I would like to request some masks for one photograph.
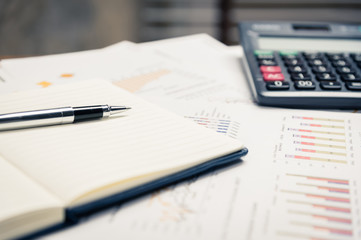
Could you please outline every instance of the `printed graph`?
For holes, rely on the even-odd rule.
[[[291,116],[285,118],[283,125],[281,141],[278,147],[279,151],[277,157],[280,159],[291,161],[326,164],[348,165],[347,142],[347,136],[346,124],[343,119],[335,119],[315,117],[297,116]]]
[[[230,204],[237,195],[237,190],[241,180],[228,175],[224,175],[219,172],[214,172],[204,176],[196,177],[186,182],[177,184],[177,186],[171,186],[154,193],[143,201],[139,201],[135,206],[128,206],[124,209],[115,209],[114,216],[111,220],[114,227],[119,230],[120,228],[124,232],[138,232],[144,235],[150,234],[156,239],[209,239],[209,231],[220,222],[224,222],[229,217],[229,213],[234,205]],[[216,239],[220,239],[218,230],[216,233]],[[221,225],[222,231],[227,226]],[[125,213],[129,208],[133,209]]]
[[[168,74],[170,74],[171,71],[167,69],[160,69],[154,71],[129,77],[118,81],[114,81],[113,84],[117,86],[127,90],[131,92],[136,92],[143,88],[145,85],[153,81],[155,81]]]
[[[240,123],[236,121],[231,120],[231,118],[229,115],[222,113],[215,107],[215,108],[207,110],[204,109],[198,112],[197,112],[192,116],[186,116],[184,117],[194,121],[200,125],[204,126],[217,132],[221,134],[226,135],[233,138],[237,138],[239,131],[240,127]]]
[[[152,194],[148,201],[148,208],[154,207],[154,205],[158,205],[162,210],[158,217],[159,221],[164,222],[169,222],[167,221],[176,222],[182,222],[187,220],[191,215],[195,214],[195,210],[186,202],[182,201],[190,196],[194,197],[196,193],[192,192],[188,185],[185,185],[183,189],[177,189],[167,188],[160,192],[156,192]]]
[[[278,179],[279,187],[277,194],[277,202],[275,212],[282,214],[282,219],[283,223],[277,225],[276,235],[283,239],[325,239],[329,240],[334,239],[353,239],[355,234],[353,229],[355,222],[352,203],[353,199],[351,192],[352,187],[349,179],[334,178],[290,173],[286,173]]]
[[[171,99],[182,100],[205,99],[221,91],[225,91],[226,87],[224,83],[220,82],[213,78],[191,71],[174,67],[160,68],[149,67],[138,70],[134,73],[122,76],[118,76],[111,82],[117,86],[139,95],[145,98],[150,97],[166,97],[165,101]]]
[[[344,123],[344,120],[342,119],[336,119],[326,118],[316,117],[312,117],[296,116],[292,116],[293,119],[309,120],[318,120],[322,121],[335,122]]]

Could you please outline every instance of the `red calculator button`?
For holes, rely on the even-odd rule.
[[[281,68],[278,66],[260,66],[260,69],[262,73],[281,73]]]
[[[283,81],[284,79],[284,75],[281,73],[264,73],[263,75],[264,81]]]

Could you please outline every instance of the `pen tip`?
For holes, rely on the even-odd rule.
[[[120,113],[131,109],[131,107],[121,106],[110,106],[110,114],[112,115]]]

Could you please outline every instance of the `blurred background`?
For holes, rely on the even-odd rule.
[[[237,22],[244,20],[277,20],[300,21],[318,21],[354,23],[361,23],[361,0],[200,0],[196,1],[186,0],[58,0],[0,0],[0,56],[22,56],[50,54],[77,51],[99,48],[124,40],[136,42],[143,42],[198,33],[206,33],[229,45],[238,43]]]

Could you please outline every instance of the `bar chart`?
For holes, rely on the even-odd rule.
[[[361,225],[358,183],[360,179],[358,171],[359,167],[361,139],[360,129],[351,118],[323,117],[319,115],[299,115],[290,113],[284,116],[281,122],[279,139],[274,148],[275,179],[272,202],[269,207],[268,231],[266,235],[276,239],[304,239],[314,240],[361,239]]]
[[[348,153],[349,143],[348,122],[342,119],[332,118],[322,118],[299,116],[293,116],[285,117],[283,125],[280,142],[278,146],[277,158],[289,163],[293,163],[312,166],[325,166],[330,167],[346,165],[350,163]]]
[[[203,109],[198,111],[194,114],[191,116],[186,116],[184,117],[192,120],[200,125],[204,126],[215,131],[219,133],[233,138],[237,138],[239,131],[240,127],[240,123],[237,121],[232,120],[231,116],[218,110],[218,109],[219,108],[216,107],[209,109]]]
[[[278,176],[278,187],[276,195],[276,206],[273,210],[274,216],[282,214],[282,224],[277,224],[275,233],[278,238],[283,239],[322,239],[326,240],[337,239],[354,239],[355,236],[354,229],[358,227],[359,221],[357,214],[355,212],[354,203],[357,198],[352,192],[354,188],[352,182],[348,179],[323,177],[323,176],[301,174],[295,173],[286,173]]]

